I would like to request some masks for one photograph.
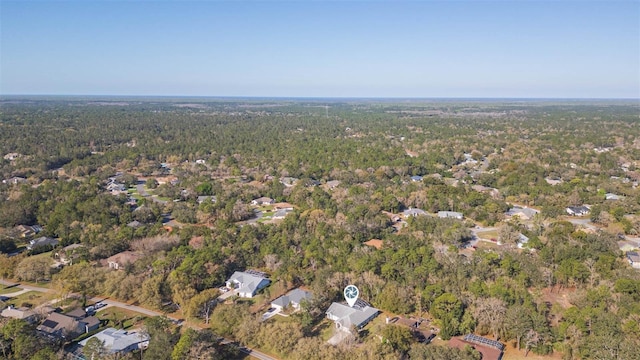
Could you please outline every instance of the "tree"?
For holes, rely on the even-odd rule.
[[[532,310],[520,305],[508,307],[505,316],[505,325],[506,333],[505,337],[509,339],[516,339],[517,349],[520,351],[521,341],[528,331],[532,329],[533,324],[528,314]]]
[[[405,353],[409,350],[413,337],[409,329],[408,328],[395,325],[388,325],[383,328],[382,335],[384,339],[393,349],[402,353]]]
[[[0,241],[0,253],[8,254],[14,252],[17,248],[15,243],[13,239],[7,238],[1,238]]]
[[[499,338],[502,334],[502,330],[504,327],[504,323],[506,311],[506,306],[503,300],[491,297],[493,298],[482,298],[477,300],[475,304],[474,312],[473,312],[479,327],[488,328],[495,337]]]
[[[49,279],[51,268],[53,261],[51,258],[40,256],[34,256],[25,258],[19,263],[15,269],[14,274],[18,280],[31,281],[37,282]]]
[[[171,358],[172,350],[180,337],[179,333],[168,318],[159,316],[145,319],[143,330],[150,338],[149,348],[143,352],[143,359],[148,360],[170,360]]]
[[[86,343],[82,350],[86,358],[94,360],[100,360],[105,358],[107,354],[107,350],[103,341],[96,337],[91,337]]]
[[[502,244],[509,245],[517,245],[519,238],[520,234],[518,230],[513,226],[509,224],[506,224],[499,229],[498,239]]]
[[[528,330],[524,337],[525,347],[525,357],[527,356],[530,350],[538,345],[541,339],[540,338],[540,334],[531,328],[530,330]]]
[[[193,296],[190,300],[185,310],[185,315],[192,318],[200,317],[204,319],[205,324],[209,324],[210,315],[217,303],[217,299],[220,294],[219,290],[215,288],[211,288],[203,291]]]

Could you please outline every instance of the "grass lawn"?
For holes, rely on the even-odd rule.
[[[493,231],[488,231],[478,232],[477,235],[479,238],[488,240],[492,238],[497,239],[499,235],[497,230],[491,230]]]
[[[477,248],[480,249],[500,249],[501,247],[496,243],[485,241],[481,241],[477,243]]]
[[[107,327],[110,327],[126,329],[133,327],[137,327],[142,326],[144,320],[147,316],[143,314],[133,311],[119,308],[115,307],[110,307],[98,312],[96,316],[100,319],[107,321]]]
[[[28,304],[34,307],[40,305],[49,300],[48,294],[38,292],[34,291],[30,291],[15,297],[10,298],[5,302],[16,307],[20,307],[24,304]]]
[[[22,290],[20,287],[16,286],[11,286],[13,287],[1,288],[0,291],[0,295],[10,294],[13,293],[18,292]]]
[[[336,330],[335,328],[335,324],[331,321],[327,319],[325,319],[317,325],[314,330],[314,332],[319,332],[320,334],[321,339],[325,342],[329,340],[334,334]]]

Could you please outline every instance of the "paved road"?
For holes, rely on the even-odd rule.
[[[158,199],[155,195],[153,196],[147,192],[146,191],[144,187],[147,181],[143,180],[138,180],[136,187],[139,194],[144,197],[147,198],[151,198],[151,200],[158,203],[163,205],[167,203],[167,201]]]

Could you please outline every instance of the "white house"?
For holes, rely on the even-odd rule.
[[[459,212],[449,211],[439,211],[438,213],[438,217],[441,218],[452,218],[462,220],[463,218],[463,214]]]
[[[309,292],[297,288],[278,298],[271,303],[272,307],[280,310],[280,311],[289,306],[296,310],[300,310],[300,305],[302,301],[309,301],[313,295]]]
[[[588,214],[590,210],[587,206],[578,206],[572,207],[574,206],[570,207],[567,207],[566,210],[567,213],[572,216],[584,216]]]
[[[365,302],[359,299],[353,307],[340,303],[333,302],[326,312],[327,318],[335,322],[337,328],[344,331],[350,332],[352,327],[359,329],[365,326],[370,321],[377,316],[379,310],[370,306]]]
[[[262,197],[252,200],[251,204],[254,205],[269,205],[274,203],[275,201],[274,199],[267,197]]]
[[[421,209],[414,208],[410,208],[408,209],[403,211],[403,216],[408,219],[410,217],[424,216],[428,215],[427,212]]]
[[[150,338],[148,335],[141,332],[129,332],[125,330],[112,328],[108,328],[78,343],[84,347],[91,338],[96,338],[102,342],[108,353],[115,354],[123,354],[131,352],[135,350],[144,349],[148,347]]]
[[[271,281],[264,275],[266,274],[250,270],[243,272],[236,271],[226,282],[227,289],[237,289],[238,296],[246,298],[252,298],[261,289],[269,285]]]

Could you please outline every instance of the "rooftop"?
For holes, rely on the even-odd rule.
[[[125,330],[120,330],[113,328],[108,328],[80,342],[79,345],[85,346],[90,339],[95,337],[104,343],[104,347],[111,353],[123,352],[130,348],[133,345],[139,344],[150,340],[148,335],[136,332],[128,332]]]

